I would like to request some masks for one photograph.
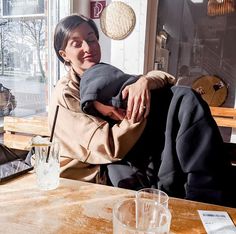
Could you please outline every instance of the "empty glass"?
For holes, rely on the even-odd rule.
[[[59,144],[58,142],[54,142],[50,143],[50,142],[47,144],[39,144],[34,146],[35,148],[35,166],[36,178],[38,186],[41,190],[51,190],[57,188],[59,184],[60,163],[59,162]],[[48,157],[48,162],[47,160]]]
[[[120,201],[116,204],[113,209],[113,233],[116,234],[165,234],[169,233],[170,229],[171,218],[171,214],[168,208],[165,207],[159,203],[150,199],[140,198],[138,206],[137,202],[137,198],[131,198]]]
[[[136,197],[138,201],[141,198],[150,199],[155,201],[161,204],[167,208],[168,208],[168,206],[169,196],[164,192],[158,189],[150,188],[144,188],[140,190],[139,189],[136,193]]]

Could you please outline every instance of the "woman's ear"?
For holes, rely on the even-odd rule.
[[[67,59],[66,52],[62,50],[59,50],[59,53],[62,58],[66,61]]]

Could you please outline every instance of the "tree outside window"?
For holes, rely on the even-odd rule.
[[[23,116],[38,114],[46,111],[47,99],[47,86],[48,82],[47,59],[48,55],[47,54],[47,16],[42,12],[47,12],[46,9],[42,10],[44,6],[44,0],[36,0],[29,1],[41,7],[38,13],[32,12],[28,12],[28,15],[20,15],[20,13],[29,11],[23,0],[4,0],[3,9],[1,9],[0,24],[0,106],[0,116],[6,115]],[[9,90],[11,98],[6,100],[1,96],[2,89]],[[6,102],[13,102],[12,109],[8,112],[1,112],[1,108],[7,108],[3,106],[10,104]]]

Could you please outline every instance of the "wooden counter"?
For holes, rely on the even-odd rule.
[[[9,234],[22,234],[29,233],[36,234],[53,233],[58,234],[63,233],[100,234],[112,233],[112,208],[115,202],[125,196],[133,195],[134,191],[127,190],[105,186],[64,179],[60,179],[60,186],[55,190],[45,192],[38,190],[35,184],[35,174],[29,174],[13,181],[0,185],[0,233]],[[171,198],[169,204],[172,215],[171,233],[191,234],[198,233],[206,233],[201,221],[197,212],[198,209],[205,210],[210,210],[227,211],[236,224],[236,209],[195,202],[188,201],[180,199]]]

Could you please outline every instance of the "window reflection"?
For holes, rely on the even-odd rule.
[[[204,84],[197,87],[202,96],[209,95],[210,99],[210,105],[217,103],[222,106],[227,107],[234,107],[236,98],[236,83],[235,79],[236,75],[236,46],[235,48],[236,29],[235,25],[236,19],[235,4],[234,11],[230,11],[230,4],[231,0],[224,1],[224,5],[213,5],[223,14],[216,14],[213,16],[208,15],[208,8],[210,0],[197,1],[191,0],[181,0],[177,1],[169,0],[159,0],[157,36],[164,29],[168,34],[168,39],[166,44],[166,48],[169,52],[168,60],[163,60],[169,63],[161,66],[164,69],[168,64],[168,72],[176,76],[178,80],[178,84],[192,87],[200,79]],[[230,140],[231,129],[222,129],[222,134],[226,142]],[[225,99],[222,98],[223,102],[216,102],[218,97],[216,94],[219,94],[223,92]],[[209,88],[206,88],[208,80],[216,80],[220,80],[215,82]],[[217,4],[223,4],[223,1],[218,1]],[[158,58],[158,50],[156,50],[156,58]],[[229,8],[229,11],[224,10]]]

